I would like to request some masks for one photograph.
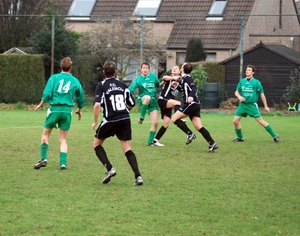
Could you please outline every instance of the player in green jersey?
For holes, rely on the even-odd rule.
[[[254,66],[248,65],[246,69],[246,78],[241,79],[238,84],[236,88],[235,95],[239,100],[240,102],[235,114],[233,121],[237,137],[232,141],[236,142],[240,142],[244,141],[242,133],[240,121],[242,117],[247,117],[247,115],[255,118],[257,122],[265,128],[270,134],[273,138],[274,142],[279,143],[279,136],[274,132],[272,128],[261,116],[259,108],[257,104],[258,98],[260,97],[263,103],[266,112],[271,112],[267,104],[267,100],[264,94],[263,86],[260,81],[253,77],[256,70]]]
[[[160,85],[160,82],[155,74],[150,72],[150,64],[146,62],[143,62],[140,67],[141,71],[141,75],[140,75],[133,81],[129,87],[130,92],[133,94],[136,89],[138,89],[138,101],[140,105],[141,109],[139,124],[142,124],[145,118],[146,111],[148,111],[151,121],[150,133],[148,138],[147,145],[154,145],[153,141],[157,129],[158,123],[158,109],[157,94],[157,89]]]
[[[49,138],[52,131],[57,125],[60,130],[59,141],[60,139],[60,170],[67,170],[67,150],[68,152],[67,138],[68,130],[70,129],[72,112],[72,108],[75,102],[74,98],[76,98],[78,108],[76,112],[80,121],[81,117],[81,110],[85,104],[85,95],[79,80],[73,76],[70,72],[72,68],[72,63],[71,58],[67,57],[62,60],[60,65],[62,72],[51,76],[47,82],[45,89],[44,89],[41,102],[35,107],[35,111],[38,111],[46,101],[50,104],[50,108],[48,109],[41,140],[40,149],[40,159],[37,164],[34,165],[34,169],[39,169],[47,166]]]

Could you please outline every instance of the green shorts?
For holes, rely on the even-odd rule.
[[[258,106],[257,103],[248,103],[248,104],[241,102],[238,107],[235,113],[235,116],[238,116],[247,117],[248,114],[251,117],[257,118],[261,117],[261,114]]]
[[[57,128],[57,124],[61,130],[69,130],[71,125],[72,109],[71,107],[62,105],[63,106],[51,106],[47,111],[46,119],[44,124],[44,128],[50,129],[55,128]]]
[[[155,98],[151,97],[150,104],[149,102],[147,110],[148,112],[149,113],[155,110],[158,110],[158,103],[157,98]],[[141,108],[142,106],[142,97],[138,97],[138,101]]]

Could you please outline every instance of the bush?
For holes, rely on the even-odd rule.
[[[300,102],[300,66],[291,72],[290,79],[290,84],[286,89],[284,94],[283,97],[286,102],[290,102],[291,104],[298,103]]]
[[[207,74],[203,65],[199,64],[192,70],[191,75],[192,76],[197,87],[198,89],[199,97],[202,101],[203,96],[203,92],[205,84],[207,80]]]

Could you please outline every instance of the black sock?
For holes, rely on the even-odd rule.
[[[183,132],[187,134],[191,134],[192,132],[187,126],[181,119],[179,119],[175,121],[174,124],[178,126],[177,127],[181,129]]]
[[[106,153],[104,149],[101,145],[99,145],[94,148],[96,155],[98,158],[106,168],[108,172],[109,171],[110,171],[112,167],[111,163],[109,161]]]
[[[157,140],[161,140],[160,139],[164,134],[165,133],[167,128],[166,128],[162,126],[161,127],[157,133],[155,137]]]
[[[199,130],[199,131],[208,143],[211,145],[215,142],[214,141],[211,136],[208,130],[203,127],[200,129]]]
[[[140,176],[141,176],[138,166],[137,160],[135,155],[132,150],[130,150],[126,152],[125,155],[127,158],[128,162],[130,165],[135,175],[135,179],[139,177]]]

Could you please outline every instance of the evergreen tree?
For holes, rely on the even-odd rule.
[[[60,16],[58,10],[53,8],[46,11],[48,16],[43,18],[43,26],[39,30],[34,32],[28,40],[28,44],[33,48],[33,53],[40,54],[44,54],[45,58],[45,77],[49,79],[50,73],[51,63],[52,41],[52,20],[54,16],[54,73],[60,72],[60,66],[59,66],[61,59],[67,56],[70,56],[74,62],[75,57],[78,53],[78,47],[77,42],[80,38],[80,34],[78,33],[67,30],[65,26],[66,22],[64,18]]]
[[[206,53],[203,48],[202,42],[200,38],[191,38],[188,42],[186,53],[186,56],[185,61],[187,62],[191,62],[204,61],[206,58]]]

